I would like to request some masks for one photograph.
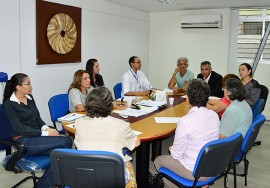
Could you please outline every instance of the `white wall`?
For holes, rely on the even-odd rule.
[[[212,9],[210,10],[178,11],[174,12],[159,12],[150,14],[150,25],[149,66],[149,72],[151,83],[154,87],[163,88],[167,87],[168,82],[171,77],[175,67],[177,59],[182,56],[189,58],[189,69],[194,72],[195,77],[200,71],[200,63],[206,60],[210,61],[214,70],[223,75],[227,72],[228,53],[230,24],[230,9]],[[182,29],[180,26],[180,19],[182,15],[202,15],[204,14],[222,14],[223,18],[223,24],[222,29]]]
[[[86,61],[90,58],[96,58],[100,61],[101,71],[106,85],[111,91],[116,82],[121,82],[121,76],[128,68],[128,58],[133,55],[139,55],[144,63],[143,70],[148,75],[148,69],[149,21],[149,13],[111,3],[101,0],[52,0],[50,1],[83,8],[82,9],[82,63],[75,63],[48,65],[36,65],[36,21],[35,0],[16,0],[11,1],[2,1],[0,9],[0,25],[5,26],[0,29],[0,54],[1,58],[0,71],[7,72],[10,78],[15,73],[22,72],[29,75],[33,88],[33,94],[42,117],[47,124],[51,124],[47,103],[50,97],[56,94],[67,92],[68,87],[72,80],[73,75],[76,70],[85,68]]]

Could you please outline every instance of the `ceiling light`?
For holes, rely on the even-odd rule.
[[[153,0],[153,1],[164,5],[171,4],[176,4],[176,3],[170,0]]]

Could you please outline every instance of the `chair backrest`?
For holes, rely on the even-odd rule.
[[[237,155],[240,157],[245,156],[253,146],[258,134],[260,129],[262,125],[266,120],[265,116],[261,114],[259,114],[254,120],[250,127],[249,128],[246,134],[242,143],[241,149],[241,153]]]
[[[260,90],[261,88],[260,99],[263,99],[264,101],[263,106],[261,110],[261,113],[263,111],[267,100],[269,91],[267,87],[263,85],[259,85]]]
[[[254,121],[256,117],[260,114],[261,114],[264,104],[264,99],[259,99],[254,105],[252,108],[253,119]]]
[[[216,140],[208,143],[201,149],[196,161],[196,163],[193,171],[193,175],[195,178],[206,177],[211,177],[220,175],[223,172],[228,169],[229,165],[233,163],[235,158],[236,158],[237,153],[240,149],[241,144],[243,139],[242,134],[238,132],[233,135],[229,137]]]
[[[122,87],[122,83],[118,83],[114,86],[113,91],[114,89],[115,100],[119,98],[121,98]]]
[[[48,102],[49,109],[52,122],[55,123],[57,120],[57,118],[61,117],[69,113],[69,105],[68,94],[59,94],[50,98]]]
[[[86,151],[70,149],[54,149],[51,154],[51,165],[53,173],[55,183],[58,185],[65,185],[72,188],[81,187],[89,187],[94,188],[98,187],[111,188],[120,188],[125,187],[125,175],[124,162],[120,155],[112,152],[98,151]]]
[[[0,104],[0,140],[5,140],[10,141],[12,140],[11,136],[12,132],[12,129],[10,124],[5,114],[4,107],[3,109],[3,104]],[[10,146],[4,145],[0,143],[0,150],[3,150],[10,149]]]

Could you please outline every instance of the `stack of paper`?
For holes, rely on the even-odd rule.
[[[66,122],[70,122],[82,117],[86,115],[83,114],[73,113],[66,115],[57,119],[58,121],[62,122],[62,121]]]

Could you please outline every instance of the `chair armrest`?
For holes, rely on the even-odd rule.
[[[10,159],[7,161],[6,165],[5,170],[10,171],[12,171],[16,173],[20,172],[20,170],[16,168],[16,164],[26,153],[26,149],[23,144],[19,143],[15,141],[5,140],[0,140],[0,144],[8,145],[14,147],[15,151],[15,152],[10,155],[12,155]]]

